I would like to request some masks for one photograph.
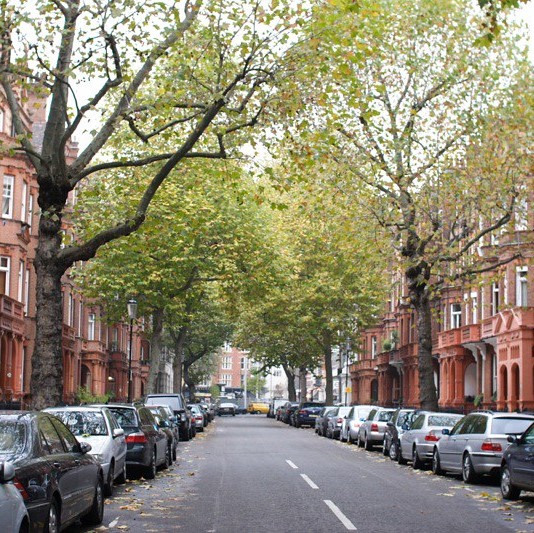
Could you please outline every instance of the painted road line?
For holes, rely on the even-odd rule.
[[[294,469],[298,469],[298,465],[297,467],[291,460],[286,460],[287,464],[292,468]]]
[[[301,476],[308,484],[312,489],[317,489],[319,488],[307,475],[303,474],[301,474]]]
[[[347,529],[347,530],[356,531],[357,529],[353,524],[341,511],[332,501],[328,500],[323,500],[326,504]]]

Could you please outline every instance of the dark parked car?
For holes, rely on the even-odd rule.
[[[235,416],[236,412],[236,405],[232,403],[228,402],[223,402],[221,403],[220,403],[217,409],[217,415],[219,416],[228,415]]]
[[[412,418],[415,411],[414,409],[400,408],[395,411],[395,412],[390,420],[386,424],[383,445],[383,453],[386,457],[388,454],[393,461],[398,461],[398,455],[400,447],[400,436],[404,433],[405,429],[402,426],[406,424],[410,425],[413,420]]]
[[[315,431],[318,435],[322,436],[326,436],[326,429],[328,422],[328,417],[337,409],[336,406],[325,406],[319,411],[315,426]]]
[[[180,440],[187,441],[194,437],[196,433],[194,425],[191,419],[191,413],[187,406],[184,398],[182,394],[166,393],[168,394],[151,394],[146,396],[145,401],[145,405],[168,405],[173,411],[174,415],[178,418],[180,431]]]
[[[298,406],[298,402],[292,402],[288,401],[283,405],[281,406],[280,411],[280,420],[285,423],[289,424],[290,420],[291,410]]]
[[[175,425],[173,428],[169,415],[163,406],[152,406],[146,406],[153,414],[159,428],[163,430],[167,436],[167,444],[169,449],[170,459],[169,463],[170,465],[177,455],[177,447],[179,439],[179,428]]]
[[[500,476],[501,491],[504,499],[513,500],[518,499],[522,490],[534,491],[534,423],[520,436],[509,436],[508,440],[511,444],[503,454]]]
[[[301,402],[298,406],[293,415],[294,423],[292,424],[296,427],[306,426],[315,427],[315,422],[321,409],[326,405],[322,402]]]
[[[104,480],[101,466],[89,452],[91,448],[89,444],[79,442],[65,425],[57,418],[50,414],[42,412],[8,411],[0,411],[0,461],[10,461],[15,467],[15,484],[23,496],[29,515],[32,530],[55,532],[79,519],[88,524],[96,525],[102,523],[104,510]]]
[[[157,424],[156,420],[148,407],[117,404],[108,404],[107,406],[113,414],[124,431],[127,445],[126,465],[129,472],[135,472],[140,471],[145,479],[153,479],[159,466],[166,469],[170,464],[170,457],[167,442],[167,436]]]
[[[351,410],[351,406],[339,406],[332,412],[332,416],[327,418],[327,423],[325,431],[325,437],[339,440],[343,422]]]

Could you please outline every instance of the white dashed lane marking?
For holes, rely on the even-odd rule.
[[[341,522],[345,526],[347,530],[356,531],[357,529],[353,524],[342,512],[332,501],[328,500],[323,500]]]
[[[294,469],[298,469],[298,465],[297,467],[291,460],[286,460],[287,464],[292,468]]]
[[[312,489],[317,489],[319,488],[307,475],[303,474],[301,474],[301,476],[308,484]]]

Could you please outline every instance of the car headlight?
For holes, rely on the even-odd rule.
[[[93,454],[93,456],[98,462],[102,464],[104,461],[104,455],[102,454]]]

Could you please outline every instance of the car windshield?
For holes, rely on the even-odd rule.
[[[78,411],[66,410],[64,411],[58,410],[49,411],[60,419],[71,431],[76,436],[103,436],[108,435],[108,432],[102,411]]]
[[[358,419],[363,421],[363,420],[367,419],[368,416],[371,410],[372,409],[360,409],[355,412],[354,418]]]
[[[137,418],[135,414],[135,410],[133,409],[110,407],[110,411],[112,412],[116,419],[119,424],[122,428],[127,427],[137,427],[138,425]]]
[[[0,455],[2,456],[2,460],[13,461],[20,457],[25,448],[27,437],[27,425],[16,420],[2,420],[0,423]]]
[[[386,422],[390,420],[393,414],[393,411],[382,411],[378,413],[378,417],[377,420],[382,422]]]
[[[492,434],[521,434],[532,424],[533,420],[531,419],[508,417],[497,417],[493,419],[492,426]]]
[[[401,427],[404,423],[408,421],[408,418],[411,413],[412,412],[400,412],[396,422],[397,426]]]
[[[427,422],[428,426],[449,427],[454,426],[461,416],[450,416],[434,415],[430,415]]]

